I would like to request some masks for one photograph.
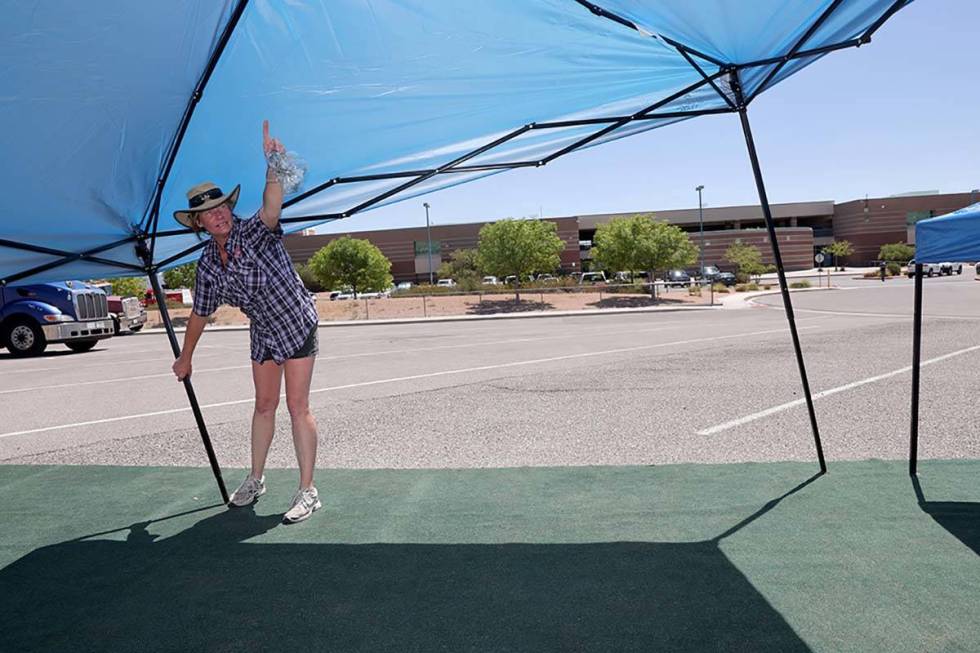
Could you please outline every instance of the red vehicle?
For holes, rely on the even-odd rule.
[[[118,335],[123,331],[137,332],[142,329],[147,319],[147,313],[140,298],[135,296],[123,297],[111,293],[111,284],[106,283],[98,286],[107,294],[107,306],[109,315],[112,319],[114,334]]]

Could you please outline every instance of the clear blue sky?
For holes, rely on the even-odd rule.
[[[980,37],[980,3],[976,0],[917,0],[890,19],[866,47],[832,53],[761,95],[748,109],[770,201],[847,200],[921,190],[964,192],[980,187]],[[430,202],[432,223],[443,224],[537,215],[554,216],[696,207],[695,185],[705,184],[704,200],[707,207],[758,203],[758,199],[737,115],[701,117],[559,158],[544,168],[509,171],[485,179],[399,203],[318,228],[320,234],[425,225],[424,201]]]

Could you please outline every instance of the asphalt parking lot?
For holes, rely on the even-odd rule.
[[[741,310],[620,314],[535,319],[323,327],[311,398],[320,433],[319,467],[343,468],[494,467],[520,466],[814,460],[813,444],[784,313],[778,295],[759,298],[755,306]],[[0,399],[4,408],[0,429],[0,463],[207,465],[206,459],[183,390],[169,372],[172,357],[164,334],[115,337],[83,355],[53,346],[44,357],[21,360],[0,353]],[[843,289],[793,294],[813,393],[828,462],[855,459],[901,459],[907,454],[910,372],[912,284],[908,280],[864,281],[843,279]],[[923,367],[921,458],[980,458],[980,411],[974,401],[980,355],[980,283],[968,275],[926,280]],[[247,465],[252,395],[247,331],[206,332],[195,355],[193,380],[222,466],[234,468]],[[271,467],[294,467],[288,414],[282,402],[270,460]]]

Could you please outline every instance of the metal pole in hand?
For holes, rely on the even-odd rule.
[[[198,401],[189,376],[182,381],[208,457],[209,462],[223,501],[228,504],[229,498],[222,476],[221,470],[216,457]],[[175,358],[180,356],[181,351],[166,304],[166,298],[161,288],[156,272],[149,272],[148,275],[153,288],[154,294],[170,343]]]

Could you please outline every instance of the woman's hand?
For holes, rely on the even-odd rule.
[[[178,381],[183,381],[191,376],[192,367],[190,358],[186,359],[182,355],[176,359],[172,367],[173,372],[176,376]]]

